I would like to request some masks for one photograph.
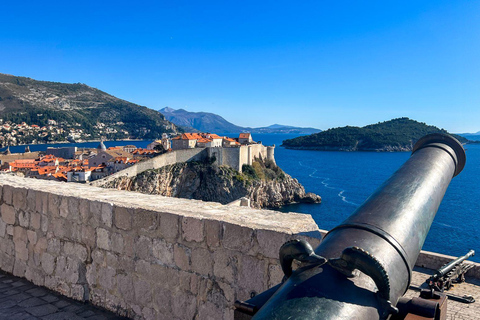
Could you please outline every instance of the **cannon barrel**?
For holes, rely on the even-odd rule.
[[[281,263],[287,279],[255,315],[253,319],[386,319],[391,313],[395,313],[397,301],[408,289],[413,268],[442,199],[452,178],[462,171],[466,159],[463,147],[454,137],[442,134],[431,134],[422,138],[415,144],[411,157],[347,219],[328,233],[314,252],[308,244],[301,241],[285,243],[280,250]],[[300,268],[292,272],[290,264],[293,257],[303,262]]]
[[[469,258],[475,254],[475,250],[470,250],[466,255],[459,257],[438,269],[434,275],[434,278],[438,279],[444,276],[454,268],[461,263]]]

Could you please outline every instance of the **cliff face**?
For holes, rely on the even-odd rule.
[[[255,162],[253,166],[246,166],[245,173],[240,173],[228,167],[222,166],[218,167],[208,163],[189,162],[170,165],[159,169],[146,171],[134,177],[122,177],[108,183],[104,187],[174,197],[211,201],[227,204],[242,197],[250,198],[252,207],[261,208],[277,208],[287,204],[299,202],[319,203],[322,199],[313,193],[305,193],[304,188],[297,180],[286,174],[279,168],[271,164],[266,165],[262,162]]]

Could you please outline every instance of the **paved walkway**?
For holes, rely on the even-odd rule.
[[[45,288],[39,287],[24,279],[0,272],[0,319],[17,320],[32,320],[36,319],[49,320],[75,320],[79,319],[100,320],[127,319],[95,307],[90,304],[85,304],[65,297]]]

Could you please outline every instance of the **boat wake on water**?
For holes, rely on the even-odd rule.
[[[307,168],[313,170],[308,176],[312,178],[319,179],[321,179],[320,183],[326,188],[334,190],[340,190],[337,196],[344,202],[351,205],[358,206],[359,204],[352,202],[347,200],[347,197],[343,193],[347,190],[340,189],[342,188],[333,187],[328,183],[327,182],[331,179],[329,178],[323,177],[315,175],[316,174],[318,170],[312,167],[304,165],[299,160],[299,165],[305,168]]]

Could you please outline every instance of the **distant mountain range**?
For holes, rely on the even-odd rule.
[[[282,146],[293,149],[326,150],[355,151],[411,151],[415,142],[425,135],[432,133],[448,133],[446,130],[410,119],[406,118],[399,118],[362,127],[355,127],[349,126],[338,128],[333,128],[319,133],[287,140],[283,141]],[[452,134],[456,138],[463,143],[470,142],[466,138]]]
[[[178,128],[167,120],[160,112],[115,97],[102,91],[80,83],[69,84],[65,83],[42,81],[0,73],[0,119],[5,123],[19,124],[24,122],[28,125],[48,126],[55,122],[55,127],[40,141],[41,133],[31,134],[25,130],[20,134],[13,136],[11,132],[0,132],[2,136],[11,135],[10,140],[17,144],[22,143],[62,141],[67,139],[69,134],[73,132],[82,140],[88,140],[104,138],[109,140],[130,138],[135,139],[153,139],[161,137],[164,132],[174,134],[178,132]]]
[[[218,133],[223,134],[223,133],[228,134],[244,132],[259,133],[310,134],[320,132],[320,129],[310,128],[306,128],[275,124],[265,127],[254,128],[238,126],[226,120],[222,117],[216,114],[204,112],[190,112],[183,109],[178,109],[178,110],[167,107],[160,110],[167,120],[182,128],[184,131],[194,131]]]

